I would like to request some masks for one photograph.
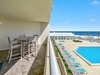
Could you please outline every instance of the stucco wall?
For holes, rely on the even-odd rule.
[[[45,45],[47,42],[46,42],[47,40],[46,39],[49,34],[49,29],[50,29],[50,26],[48,22],[43,22],[41,23],[41,34],[39,38],[39,40],[41,40],[41,43],[44,43]],[[45,41],[46,40],[46,41]],[[45,41],[45,42],[44,41]]]
[[[32,34],[36,34],[40,35],[41,33],[41,23],[39,22],[34,22],[22,21],[14,20],[14,19],[0,18],[0,22],[1,20],[2,24],[0,24],[0,50],[3,50],[8,49],[8,43],[7,36],[11,37],[12,40],[14,37],[18,37],[19,35],[24,34],[30,36],[34,35]]]

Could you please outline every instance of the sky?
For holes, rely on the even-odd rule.
[[[50,30],[53,31],[100,31],[100,0],[53,0],[52,11],[50,22]]]

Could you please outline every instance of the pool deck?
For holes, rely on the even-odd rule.
[[[87,63],[81,58],[76,54],[72,51],[74,51],[80,46],[100,46],[100,44],[95,42],[91,42],[83,40],[81,41],[83,42],[74,42],[71,40],[66,40],[63,44],[67,50],[71,53],[73,57],[75,57],[78,62],[80,62],[80,63],[84,69],[87,69],[85,70],[89,73],[86,75],[100,75],[100,66],[91,66]],[[58,40],[57,42],[59,42]]]

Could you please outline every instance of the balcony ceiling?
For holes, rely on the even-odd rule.
[[[0,0],[0,16],[14,19],[23,20],[32,21],[36,21],[49,22],[51,14],[52,4],[52,0]]]

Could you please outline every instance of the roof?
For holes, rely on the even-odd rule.
[[[76,36],[72,33],[50,33],[50,36]]]

